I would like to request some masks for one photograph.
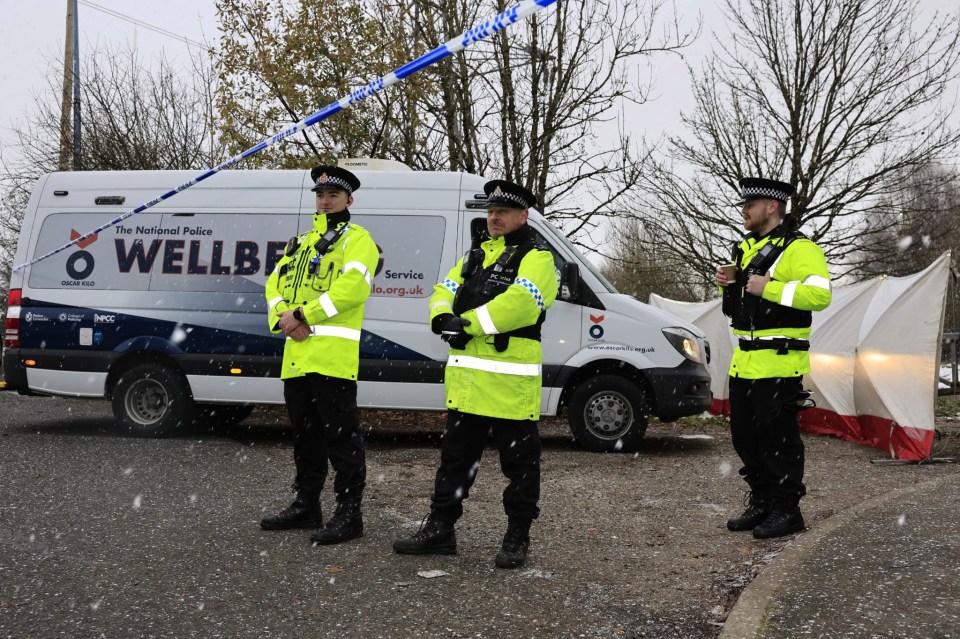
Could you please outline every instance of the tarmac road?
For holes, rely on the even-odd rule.
[[[596,474],[601,464],[616,474],[637,469],[632,455],[603,456],[574,450],[566,434],[547,440],[545,465],[556,481],[549,502],[566,503],[567,512],[554,506],[534,530],[534,550],[527,568],[513,571],[496,570],[492,562],[505,526],[499,494],[503,486],[492,450],[458,530],[459,554],[453,557],[401,557],[390,551],[393,538],[414,532],[427,508],[440,437],[434,432],[371,441],[368,453],[368,487],[364,505],[366,537],[334,547],[311,547],[306,531],[262,532],[257,523],[266,510],[286,505],[293,467],[283,413],[256,414],[232,432],[157,440],[127,438],[113,433],[108,402],[26,397],[4,391],[0,399],[0,637],[533,637],[624,636],[626,626],[642,624],[641,556],[650,548],[576,520],[581,504],[569,497],[607,482]],[[417,574],[438,569],[448,574],[430,579]],[[332,511],[332,497],[324,496],[325,515]],[[633,600],[623,600],[622,588],[634,590]],[[596,476],[590,482],[580,483],[586,473]]]
[[[293,470],[290,435],[282,409],[262,409],[233,429],[157,440],[129,438],[115,434],[107,401],[26,397],[0,392],[0,637],[418,637],[573,637],[716,638],[738,594],[792,539],[759,541],[725,531],[725,519],[739,509],[742,487],[727,428],[722,424],[652,425],[638,454],[597,455],[574,448],[564,427],[544,424],[543,495],[527,566],[515,571],[497,570],[492,563],[506,524],[499,497],[505,483],[490,449],[457,529],[459,555],[447,557],[411,557],[392,554],[391,540],[415,531],[427,509],[438,457],[437,418],[411,413],[403,425],[377,424],[369,439],[364,538],[332,547],[311,547],[307,531],[262,532],[258,520],[289,502]],[[869,463],[877,452],[830,438],[805,436],[810,490],[803,509],[813,530],[838,512],[900,487],[955,473],[955,467],[879,467]],[[417,574],[433,569],[447,573],[430,579]],[[324,495],[325,513],[332,512],[332,496]]]

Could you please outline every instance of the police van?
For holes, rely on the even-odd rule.
[[[315,205],[308,171],[251,170],[222,172],[11,276],[3,356],[6,386],[24,393],[110,399],[118,426],[133,435],[166,436],[191,423],[233,423],[244,419],[256,404],[283,404],[280,365],[284,339],[268,332],[264,285],[290,238],[311,228]],[[532,210],[528,222],[553,254],[562,288],[543,325],[542,414],[551,417],[566,409],[574,439],[589,450],[627,450],[635,448],[652,414],[665,421],[703,412],[711,403],[706,340],[699,328],[620,293],[540,214]],[[352,220],[368,229],[382,252],[363,324],[358,403],[364,408],[444,411],[443,373],[448,346],[428,329],[428,300],[433,288],[485,229],[484,178],[464,173],[416,172],[391,162],[388,170],[370,170],[368,160],[343,161],[362,181],[351,210]],[[192,171],[54,172],[37,181],[23,219],[14,264],[28,263],[196,176]]]

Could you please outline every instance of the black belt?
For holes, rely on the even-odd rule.
[[[789,338],[761,339],[749,339],[739,338],[739,348],[743,351],[768,350],[776,350],[778,354],[787,354],[788,351],[809,351],[810,345],[808,340]]]
[[[541,336],[540,323],[519,328],[505,333],[498,334],[494,336],[494,343],[495,347],[498,352],[504,352],[508,347],[510,337],[519,337],[541,341]]]

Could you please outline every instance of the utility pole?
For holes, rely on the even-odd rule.
[[[67,0],[65,47],[60,126],[60,149],[58,165],[58,171],[69,171],[71,167],[71,96],[73,89],[74,30],[74,12],[75,0]]]
[[[78,26],[78,0],[73,0],[73,80],[73,118],[74,122],[73,131],[73,149],[74,161],[73,166],[74,170],[82,170],[81,147],[81,113],[80,90],[79,51]]]

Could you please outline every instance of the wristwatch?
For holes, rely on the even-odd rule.
[[[295,319],[301,322],[305,322],[305,318],[303,312],[302,307],[298,307],[293,311],[293,315]]]

